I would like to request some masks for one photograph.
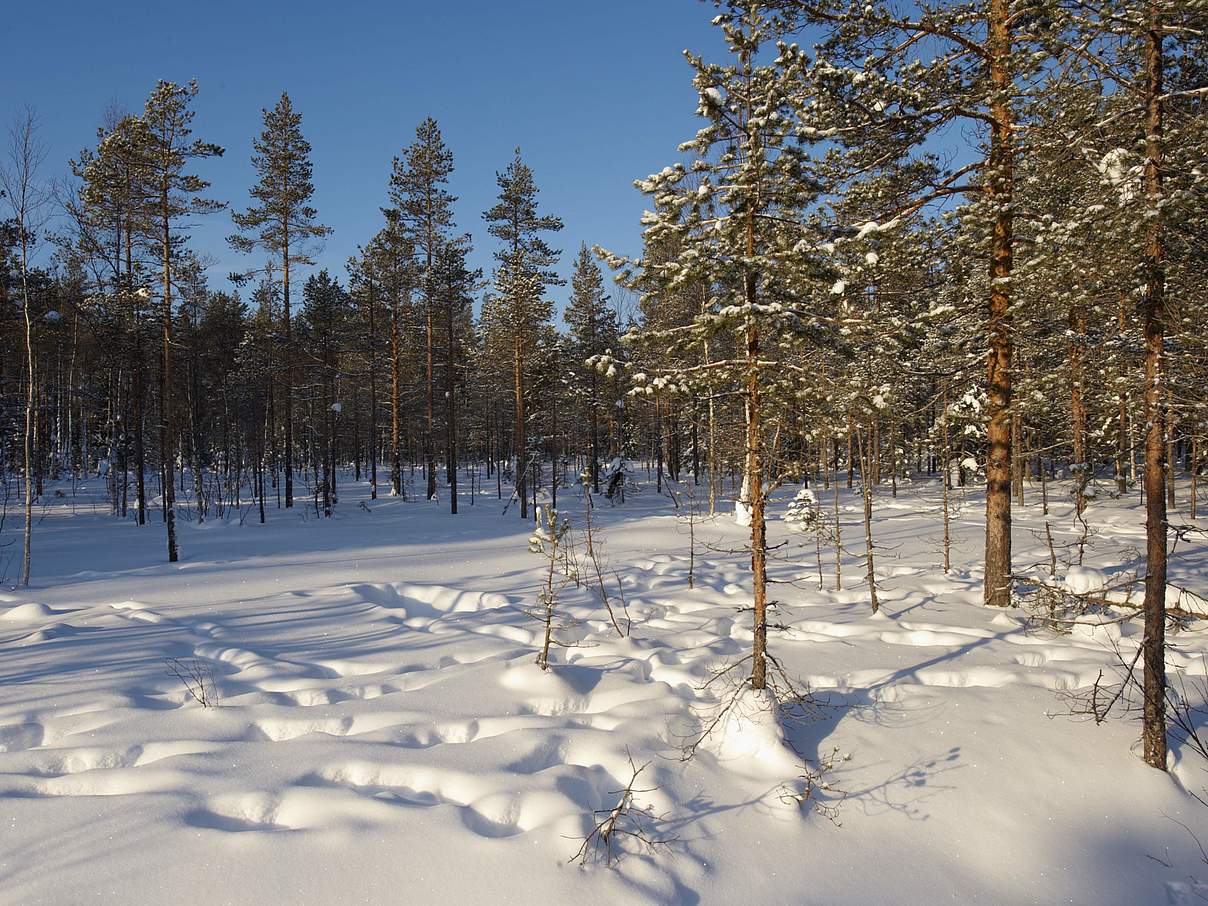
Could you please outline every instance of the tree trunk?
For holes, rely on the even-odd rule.
[[[376,300],[374,296],[372,281],[369,285],[369,347],[370,353],[369,364],[370,401],[369,424],[369,462],[371,493],[370,498],[376,500],[378,493],[378,473],[377,450],[378,446],[377,423],[378,408],[377,403],[377,387],[376,376],[377,366],[376,323],[375,316]]]
[[[1115,467],[1115,475],[1118,494],[1123,495],[1128,492],[1128,474],[1126,470],[1126,460],[1132,459],[1128,428],[1128,373],[1127,360],[1125,357],[1119,378],[1119,390],[1117,428],[1117,449]],[[1125,297],[1121,294],[1118,307],[1118,336],[1123,338],[1126,328],[1126,320]]]
[[[1144,706],[1143,711],[1143,758],[1152,767],[1166,771],[1167,753],[1165,713],[1166,679],[1164,658],[1165,604],[1167,564],[1167,520],[1165,487],[1164,384],[1163,366],[1165,273],[1164,268],[1164,241],[1161,219],[1156,210],[1162,199],[1163,112],[1161,98],[1164,66],[1161,27],[1155,4],[1150,2],[1145,61],[1146,101],[1146,138],[1145,187],[1147,205],[1154,214],[1148,220],[1144,259],[1146,274],[1144,305],[1146,443],[1144,479],[1146,496],[1147,572],[1145,581],[1143,653]]]
[[[32,339],[32,323],[28,277],[28,233],[23,217],[19,223],[21,247],[21,276],[26,366],[26,395],[23,446],[24,500],[23,548],[20,581],[21,586],[28,586],[30,582],[32,547],[32,514],[33,492],[32,470],[34,454],[35,386],[35,364]],[[19,178],[23,178],[28,174],[21,174]]]
[[[514,338],[513,351],[515,428],[516,492],[521,505],[520,514],[521,518],[527,519],[527,479],[526,475],[528,467],[526,445],[525,406],[523,376],[522,340],[518,331]]]
[[[174,446],[176,437],[174,424],[171,345],[172,340],[171,275],[171,246],[168,185],[166,179],[161,185],[162,275],[163,289],[161,393],[161,464],[163,472],[162,495],[167,537],[168,562],[178,562],[178,552],[175,529],[175,457]]]
[[[942,398],[941,433],[942,442],[942,473],[941,482],[943,529],[943,570],[945,574],[950,573],[951,565],[950,502],[949,504],[951,450],[948,417],[948,383],[945,379]]]
[[[750,535],[753,590],[753,637],[751,686],[759,691],[767,687],[766,649],[767,645],[767,596],[765,503],[763,485],[763,434],[761,421],[760,372],[758,364],[760,347],[758,330],[753,315],[749,315],[745,329],[747,370],[746,417],[746,474],[744,483],[749,498],[745,502],[750,515]],[[755,312],[757,300],[756,275],[749,270],[744,275],[744,300],[749,311]],[[753,260],[755,253],[755,216],[753,210],[747,213],[746,233],[747,257]]]
[[[457,440],[455,386],[455,359],[454,308],[451,294],[446,306],[446,328],[447,332],[445,393],[446,399],[446,476],[450,491],[450,513],[455,515],[458,511],[457,487]]]
[[[872,518],[873,514],[872,495],[873,484],[870,480],[873,452],[871,448],[873,442],[869,431],[857,432],[857,441],[861,462],[861,477],[865,541],[866,580],[869,590],[872,613],[878,613],[879,607],[876,586],[872,529]]]
[[[1089,476],[1085,438],[1086,432],[1087,411],[1084,392],[1084,372],[1086,316],[1082,306],[1075,302],[1069,314],[1069,326],[1073,336],[1069,345],[1071,392],[1070,404],[1075,500],[1075,512],[1082,516],[1086,507],[1085,487]]]
[[[426,299],[426,418],[425,441],[426,498],[430,500],[436,497],[436,480],[434,438],[434,360],[433,317],[431,293],[429,292]]]
[[[590,391],[591,397],[589,403],[590,454],[591,458],[590,473],[590,484],[595,493],[600,493],[599,480],[599,464],[598,391],[598,378],[594,368],[590,372]]]
[[[134,361],[132,367],[132,378],[133,426],[127,426],[127,433],[133,430],[136,488],[137,522],[141,526],[146,522],[145,455],[144,426],[145,386],[143,372],[142,341],[137,312],[134,318],[135,329],[134,346]]]
[[[1193,436],[1191,440],[1190,465],[1190,490],[1189,515],[1192,520],[1197,519],[1198,499],[1199,440],[1199,436]]]
[[[744,501],[750,514],[750,534],[753,589],[753,639],[751,685],[756,689],[766,688],[767,605],[765,505],[762,476],[762,441],[760,379],[758,366],[759,338],[757,329],[752,321],[747,324],[746,337],[748,367],[746,419],[746,487],[748,500]],[[755,294],[754,277],[747,275],[747,296],[753,303]]]
[[[400,454],[400,359],[399,336],[399,313],[397,300],[392,300],[391,319],[391,495],[396,496],[402,495],[401,461]]]
[[[1006,607],[1011,605],[1011,443],[1012,395],[1011,372],[1012,346],[1010,320],[1013,216],[1011,211],[1013,171],[1012,116],[1008,103],[1012,82],[1009,67],[1011,44],[1008,20],[1010,13],[1009,0],[989,0],[990,77],[996,93],[990,107],[992,119],[988,182],[989,199],[995,210],[991,249],[988,331],[987,383],[989,419],[987,427],[989,450],[986,465],[986,510],[984,600],[987,605]]]
[[[285,508],[293,508],[293,368],[290,290],[290,261],[288,230],[286,230],[283,248],[283,312],[285,332],[284,349],[285,366],[284,411],[284,457],[285,479]]]

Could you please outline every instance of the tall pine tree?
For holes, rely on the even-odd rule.
[[[537,190],[532,171],[523,161],[518,147],[513,160],[505,171],[496,177],[500,191],[497,204],[484,213],[489,233],[503,243],[494,254],[498,264],[493,278],[502,323],[512,337],[516,492],[519,497],[521,518],[527,518],[527,474],[531,465],[526,433],[526,388],[529,378],[526,372],[526,359],[531,352],[541,327],[549,322],[552,304],[545,294],[546,287],[564,282],[552,269],[560,254],[548,246],[540,234],[562,230],[563,223],[555,216],[538,214]]]
[[[452,153],[445,144],[436,120],[429,116],[417,128],[415,141],[394,159],[390,179],[389,197],[392,207],[385,211],[388,219],[399,224],[409,239],[418,258],[419,282],[424,300],[426,401],[424,447],[428,500],[436,497],[435,431],[434,395],[435,391],[434,336],[438,286],[436,263],[442,248],[448,241],[454,225],[452,206],[457,198],[445,188],[454,169]]]
[[[223,207],[219,203],[198,197],[210,183],[185,170],[193,160],[222,155],[222,147],[191,138],[191,124],[195,113],[190,107],[198,91],[196,81],[184,86],[160,81],[146,103],[143,118],[149,134],[148,178],[155,191],[152,207],[157,229],[161,276],[161,316],[162,332],[160,410],[160,448],[163,504],[169,563],[179,560],[175,529],[175,456],[176,430],[172,372],[173,326],[172,291],[176,262],[185,237],[177,229],[178,222],[186,216],[214,212]]]
[[[285,507],[293,507],[293,409],[293,335],[291,323],[291,277],[293,266],[313,264],[311,244],[332,232],[330,228],[316,222],[317,210],[309,203],[313,193],[313,168],[310,159],[311,146],[301,133],[301,114],[294,111],[288,94],[283,92],[274,109],[262,111],[264,129],[254,141],[252,161],[259,179],[249,192],[256,203],[243,212],[232,215],[239,232],[228,239],[233,247],[245,252],[260,250],[279,259],[282,274],[284,387],[284,441]]]

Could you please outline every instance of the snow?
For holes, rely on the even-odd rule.
[[[1085,594],[1100,593],[1111,584],[1106,574],[1101,570],[1083,566],[1075,565],[1069,567],[1064,578],[1065,588],[1075,594]]]
[[[30,602],[12,607],[0,614],[0,620],[19,622],[23,622],[44,619],[52,616],[54,612],[41,603]]]
[[[715,728],[706,736],[702,746],[716,758],[719,764],[728,770],[746,777],[776,782],[786,782],[802,770],[800,764],[791,751],[778,716],[776,700],[766,690],[760,691],[746,689],[741,691]]]
[[[1121,204],[1125,204],[1133,200],[1137,195],[1142,167],[1130,163],[1132,156],[1126,148],[1116,148],[1107,152],[1096,165],[1104,184],[1116,190]]]
[[[735,524],[741,527],[749,527],[752,519],[752,515],[749,507],[741,500],[734,500],[734,520]]]
[[[34,587],[0,592],[0,903],[569,903],[1130,903],[1193,902],[1208,878],[1194,840],[1176,821],[1208,840],[1208,810],[1187,793],[1205,787],[1204,761],[1175,741],[1171,777],[1147,768],[1136,755],[1137,722],[1074,720],[1062,693],[1088,687],[1137,649],[1141,621],[1095,616],[1062,633],[1032,623],[1023,609],[989,610],[980,604],[981,492],[953,490],[953,571],[940,571],[938,484],[919,476],[892,499],[885,485],[874,491],[882,615],[873,617],[862,582],[860,489],[839,488],[844,540],[843,591],[833,590],[833,552],[823,544],[824,590],[818,590],[815,539],[782,518],[794,497],[830,518],[833,489],[779,488],[768,517],[775,614],[768,644],[790,678],[826,706],[810,719],[792,721],[771,697],[714,677],[751,650],[749,558],[741,549],[746,531],[724,515],[700,518],[690,589],[687,533],[672,504],[634,467],[641,489],[616,508],[596,497],[595,541],[620,586],[632,631],[619,637],[591,588],[567,586],[558,605],[572,625],[547,672],[534,665],[541,627],[531,614],[544,561],[526,550],[533,524],[501,511],[492,486],[452,517],[421,501],[368,497],[367,487],[342,474],[336,518],[321,520],[310,506],[200,525],[180,514],[181,562],[162,563],[163,528],[109,518],[101,478],[61,484],[34,528]],[[629,759],[648,766],[638,783],[671,844],[652,853],[629,847],[615,868],[567,866],[597,811],[612,809],[631,772]],[[1083,566],[1063,568],[1067,587],[1087,589],[1131,566],[1145,535],[1137,494],[1097,500]],[[1196,625],[1168,633],[1171,678],[1192,690],[1208,665],[1208,639]],[[1014,516],[1017,563],[1049,562],[1037,487]],[[1171,563],[1171,581],[1201,597],[1208,588],[1208,544],[1190,534]],[[1063,487],[1049,486],[1051,530],[1062,558],[1072,557],[1080,532]],[[801,804],[803,774],[841,750],[816,795],[839,810],[840,828]],[[166,658],[200,666],[211,679],[218,706],[203,708],[168,669]],[[557,512],[581,530],[585,501],[563,488]],[[733,703],[686,763],[680,750],[732,697]],[[8,519],[1,542],[19,539],[20,520]]]

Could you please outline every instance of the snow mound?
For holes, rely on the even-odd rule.
[[[705,738],[702,747],[713,755],[724,767],[737,774],[755,779],[788,780],[801,770],[786,741],[779,718],[779,706],[774,697],[766,690],[745,689],[735,698],[726,712]]]
[[[33,602],[27,602],[10,608],[0,615],[0,620],[17,622],[32,621],[54,616],[55,612],[41,603]]]
[[[1107,575],[1100,570],[1082,566],[1070,566],[1064,578],[1065,587],[1073,594],[1087,594],[1101,592],[1107,587],[1109,581]]]

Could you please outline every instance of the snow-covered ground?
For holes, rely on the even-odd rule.
[[[0,903],[148,903],[1140,903],[1195,902],[1208,893],[1208,871],[1192,833],[1208,844],[1208,808],[1188,795],[1208,785],[1208,762],[1175,745],[1171,776],[1148,769],[1132,751],[1140,726],[1124,717],[1102,725],[1072,716],[1063,692],[1088,686],[1136,648],[1138,621],[1059,633],[1027,624],[1025,611],[992,612],[980,605],[981,500],[971,493],[954,518],[953,572],[940,570],[938,496],[934,483],[878,489],[876,526],[883,612],[872,615],[862,577],[859,497],[844,489],[844,591],[834,591],[831,553],[824,549],[825,591],[817,588],[814,543],[778,519],[794,489],[783,493],[770,526],[777,559],[772,595],[779,603],[769,644],[790,677],[830,704],[806,721],[778,724],[746,697],[686,763],[680,748],[732,693],[725,679],[704,683],[751,647],[742,530],[728,517],[701,522],[690,589],[687,526],[649,485],[623,507],[598,509],[597,531],[617,609],[621,582],[632,630],[621,638],[587,588],[565,591],[566,611],[578,621],[548,675],[533,664],[542,629],[532,615],[543,561],[528,550],[529,527],[487,492],[450,518],[446,505],[382,498],[361,509],[368,489],[348,482],[334,520],[316,520],[313,510],[271,511],[268,525],[181,522],[182,562],[168,566],[157,512],[143,529],[108,517],[94,478],[43,510],[35,532],[34,586],[0,598]],[[670,842],[650,853],[628,840],[616,865],[567,863],[631,776],[630,757],[643,770],[636,799],[654,814],[653,834]],[[1093,504],[1087,566],[1111,572],[1134,563],[1144,540],[1140,506],[1103,497]],[[1193,626],[1170,635],[1170,673],[1191,683],[1208,672],[1208,637]],[[1035,488],[1015,523],[1019,568],[1049,560]],[[1208,546],[1201,535],[1178,543],[1170,579],[1202,592],[1208,589]],[[213,671],[219,705],[203,709],[165,665],[168,658]],[[800,807],[802,760],[833,763],[815,811]],[[1068,557],[1079,532],[1063,499],[1050,517],[1059,556]],[[564,491],[561,509],[581,528],[582,500]],[[11,513],[2,540],[19,538]],[[837,805],[839,827],[821,812]]]

